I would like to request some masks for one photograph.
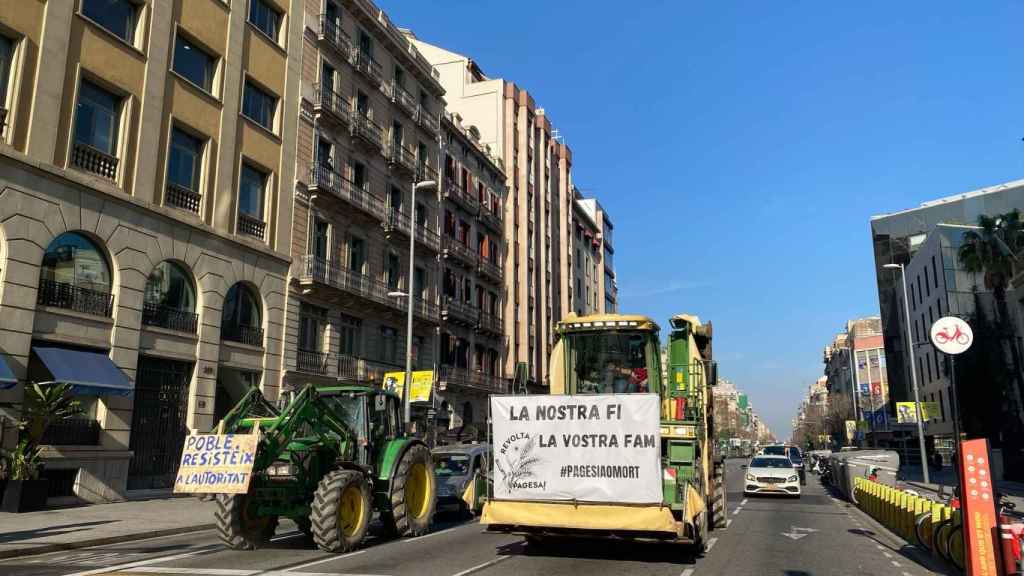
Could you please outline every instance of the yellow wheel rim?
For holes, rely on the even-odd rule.
[[[431,486],[428,469],[421,463],[416,463],[410,468],[408,477],[405,488],[405,496],[407,508],[410,516],[417,519],[423,517],[428,511],[431,495]]]
[[[351,536],[357,532],[363,523],[366,512],[361,490],[356,485],[349,485],[342,493],[339,506],[339,518],[342,531],[346,536]]]

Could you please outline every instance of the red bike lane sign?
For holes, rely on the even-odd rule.
[[[946,354],[955,355],[965,352],[973,342],[973,332],[968,323],[958,317],[948,316],[939,319],[932,326],[930,332],[931,342],[937,349]]]

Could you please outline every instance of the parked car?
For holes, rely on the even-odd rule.
[[[744,481],[744,495],[767,494],[778,494],[799,497],[801,493],[799,474],[793,469],[793,465],[788,456],[774,455],[760,455],[753,458],[747,466]]]
[[[491,448],[488,443],[470,443],[442,446],[432,450],[438,489],[437,498],[437,511],[456,511],[464,515],[479,514],[482,509],[486,493],[486,486]]]

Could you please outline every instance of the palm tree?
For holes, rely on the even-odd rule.
[[[982,275],[984,287],[992,292],[996,304],[995,333],[1002,359],[1006,357],[1005,349],[1009,349],[1013,372],[1012,377],[1005,380],[1008,389],[1006,396],[1016,403],[1017,420],[1010,428],[1015,431],[1020,430],[1020,420],[1024,415],[1022,404],[1024,397],[1024,384],[1021,373],[1022,360],[1015,339],[1015,331],[1006,301],[1006,292],[1018,266],[1017,254],[1024,248],[1024,225],[1019,211],[1015,209],[1011,212],[993,217],[982,215],[978,218],[979,230],[970,230],[964,233],[957,257],[961,267],[968,272]]]

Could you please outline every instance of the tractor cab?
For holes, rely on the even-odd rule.
[[[345,387],[320,388],[320,397],[328,405],[343,419],[347,427],[355,437],[355,462],[363,466],[371,467],[380,460],[384,449],[390,441],[403,436],[404,428],[401,413],[401,399],[396,393],[373,387],[345,386]]]

